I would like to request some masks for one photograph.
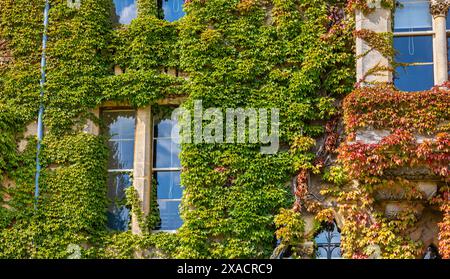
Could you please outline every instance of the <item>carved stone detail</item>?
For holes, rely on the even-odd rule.
[[[450,0],[431,0],[430,3],[430,10],[431,14],[435,17],[442,16],[447,16],[448,10],[450,7]]]

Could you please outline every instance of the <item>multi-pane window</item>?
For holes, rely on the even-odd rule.
[[[408,91],[418,91],[430,89],[434,84],[433,53],[433,37],[432,18],[429,8],[429,1],[417,0],[399,0],[395,11],[394,24],[394,47],[397,52],[395,59],[396,63],[402,63],[403,65],[396,68],[394,83],[399,90]]]
[[[171,22],[175,21],[179,19],[185,15],[183,8],[184,0],[161,0],[162,2],[162,7],[164,14],[164,19]]]
[[[130,222],[130,210],[125,204],[125,190],[131,186],[131,181],[130,176],[133,170],[134,156],[135,120],[135,111],[131,110],[106,110],[102,112],[102,118],[106,127],[104,134],[109,137],[108,144],[110,151],[108,163],[108,191],[107,195],[109,202],[107,214],[108,220],[108,227],[113,230],[126,231]]]
[[[328,222],[323,224],[320,232],[316,235],[315,240],[317,246],[316,255],[316,259],[328,259],[341,258],[340,244],[341,240],[341,236],[336,224],[334,222],[328,223]]]
[[[153,140],[153,172],[157,185],[157,201],[159,206],[161,222],[156,229],[160,230],[171,231],[178,229],[182,225],[182,221],[180,217],[179,208],[182,196],[182,188],[180,181],[181,166],[179,156],[180,150],[180,146],[178,142],[179,135],[178,134],[177,123],[167,118],[159,118],[155,117],[154,121]]]
[[[116,11],[116,15],[118,18],[118,22],[122,24],[130,24],[133,19],[137,17],[137,9],[136,0],[114,0],[115,9]]]

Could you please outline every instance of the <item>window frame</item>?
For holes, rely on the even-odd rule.
[[[118,112],[133,112],[135,120],[134,135],[134,139],[112,139],[110,138],[106,141],[110,142],[131,141],[136,142],[136,110],[130,107],[101,107],[99,113],[103,121],[103,118],[104,113],[113,112],[111,113]],[[111,174],[126,174],[130,176],[131,184],[127,187],[133,187],[132,179],[134,170],[134,151],[133,154],[133,169],[110,169],[108,166],[107,171],[108,176]],[[129,212],[129,219],[131,223],[132,218],[131,209]],[[114,231],[114,229],[110,228],[107,223],[107,229]],[[100,134],[105,135],[105,131],[101,131]],[[125,232],[129,230],[130,222],[127,229]],[[114,202],[108,200],[108,207],[110,202]],[[107,188],[108,190],[110,186],[108,183]],[[135,148],[134,143],[133,145],[133,151]],[[108,164],[109,166],[109,158],[108,160]]]
[[[435,53],[436,55],[435,46],[435,39],[436,35],[434,19],[430,11],[429,13],[431,20],[431,30],[415,31],[395,31],[395,11],[392,17],[393,21],[393,39],[400,37],[414,37],[427,36],[431,36],[432,42],[432,56],[433,62],[422,62],[404,63],[407,64],[405,67],[424,66],[428,66],[432,65],[433,73],[433,85],[436,84],[436,79],[437,69],[436,60]],[[396,78],[394,72],[393,83],[394,85]],[[404,91],[407,92],[419,92],[417,91]],[[450,30],[448,30],[448,34],[450,34]],[[432,89],[429,88],[425,90]],[[428,3],[431,1],[427,1]]]
[[[315,259],[324,259],[329,260],[338,259],[342,259],[342,252],[341,248],[342,244],[342,237],[341,230],[335,220],[328,223],[326,222],[322,223],[319,229],[314,236],[315,250]],[[324,235],[326,242],[322,242],[318,243],[317,239],[321,234],[325,234]],[[321,254],[320,252],[322,248],[327,255],[326,257],[317,257]],[[339,257],[333,257],[333,254],[336,248],[339,252]],[[326,226],[330,226],[328,225],[333,225],[333,230],[329,231]],[[333,238],[339,237],[339,242],[333,242]]]
[[[152,186],[158,187],[156,179],[156,175],[158,172],[161,173],[180,172],[181,175],[182,167],[180,163],[180,167],[167,167],[159,168],[155,167],[156,160],[153,155],[154,155],[156,149],[155,140],[161,138],[159,137],[155,137],[155,123],[159,120],[156,115],[152,113],[151,116],[151,150],[152,154],[151,159],[151,175],[152,179],[155,179],[156,183],[151,185]],[[151,232],[157,233],[161,232],[170,233],[177,233],[178,229],[173,230],[155,229]],[[157,202],[157,204],[159,200],[167,201],[174,201],[181,202],[183,198],[177,199],[159,199],[156,196],[156,199],[150,199]],[[160,137],[165,139],[169,139],[168,137]],[[166,105],[172,107],[174,105]],[[150,194],[154,191],[150,191]],[[179,214],[181,213],[179,209]]]

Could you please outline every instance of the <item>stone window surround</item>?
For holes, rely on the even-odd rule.
[[[151,190],[153,171],[153,118],[151,106],[141,107],[136,109],[135,139],[134,152],[133,179],[133,186],[137,191],[141,204],[141,209],[144,213],[146,215],[150,213],[151,203]],[[115,102],[111,101],[103,103],[99,108],[92,111],[96,117],[100,117],[100,112],[105,109],[128,109],[132,108],[127,102]],[[158,105],[177,106],[181,105],[185,99],[184,97],[175,97],[171,98],[166,98],[158,101]],[[100,134],[100,128],[91,121],[88,122],[84,131],[91,134],[98,135]],[[131,227],[132,233],[137,234],[142,233],[136,218],[136,216],[132,216]],[[169,231],[159,230],[156,232],[177,232],[175,231]]]
[[[402,36],[433,35],[433,53],[434,75],[434,85],[441,85],[448,80],[448,74],[449,64],[447,54],[447,38],[446,19],[450,5],[450,0],[430,0],[430,12],[432,15],[432,24],[433,30],[429,31],[394,33],[395,36]],[[367,15],[358,10],[356,12],[356,30],[366,29],[377,32],[392,32],[392,14],[390,9],[384,9],[378,4],[375,11]],[[389,66],[388,59],[376,50],[372,50],[366,55],[361,57],[361,55],[367,52],[370,48],[361,38],[356,38],[356,56],[360,58],[357,59],[357,81],[361,81],[367,72],[376,65],[385,66]],[[366,82],[384,82],[393,83],[393,76],[391,72],[386,71],[379,74],[371,75],[366,78]]]

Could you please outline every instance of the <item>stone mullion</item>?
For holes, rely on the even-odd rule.
[[[150,205],[150,194],[152,181],[151,169],[152,147],[152,127],[151,106],[141,108],[137,109],[136,118],[135,143],[134,158],[133,181],[133,187],[135,188],[141,203],[141,209],[145,215],[149,215]],[[138,222],[137,216],[132,215],[132,233],[138,234],[142,232]]]

